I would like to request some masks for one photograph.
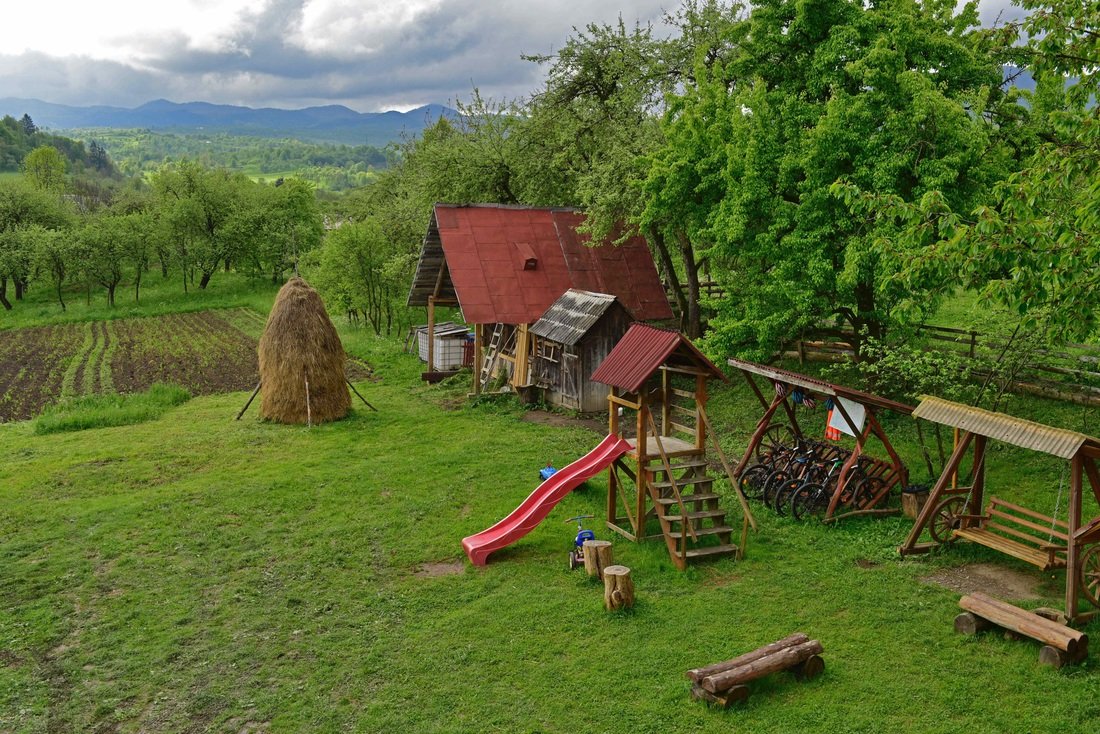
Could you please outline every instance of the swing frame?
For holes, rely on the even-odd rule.
[[[944,533],[943,544],[962,538],[1027,562],[1044,570],[1065,567],[1065,616],[1072,622],[1084,621],[1100,613],[1100,515],[1083,522],[1082,501],[1086,481],[1100,504],[1100,439],[1011,416],[930,396],[923,396],[912,416],[957,429],[959,437],[952,453],[899,552],[904,556],[928,552],[942,543],[920,539],[927,528],[933,536]],[[985,471],[990,439],[1058,457],[1068,462],[1069,492],[1065,522],[986,494]],[[967,454],[972,454],[970,486],[958,486],[959,471]],[[1079,610],[1081,595],[1096,609],[1084,612]],[[1050,542],[1044,545],[1036,534],[1049,532]]]
[[[895,485],[906,486],[909,481],[908,469],[901,460],[876,416],[876,410],[889,410],[905,415],[911,414],[914,407],[869,393],[826,382],[792,371],[729,357],[728,364],[740,371],[765,411],[760,419],[745,451],[733,472],[735,478],[739,481],[781,406],[790,422],[790,429],[797,438],[805,437],[790,398],[794,388],[822,400],[834,399],[836,409],[855,438],[856,446],[841,468],[835,489],[822,521],[834,522],[847,517],[863,515],[895,515],[902,511],[897,507],[883,507]],[[854,509],[845,506],[841,500],[848,474],[864,454],[866,443],[871,436],[876,437],[887,453],[888,461],[872,457],[873,467],[872,473],[883,480],[882,485],[873,498],[860,508]],[[865,424],[861,431],[837,397],[861,404],[865,410]],[[770,402],[754,379],[754,375],[784,385],[786,389],[777,392]]]

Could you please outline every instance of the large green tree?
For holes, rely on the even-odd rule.
[[[994,135],[992,121],[1011,100],[1002,90],[999,48],[978,28],[974,2],[957,11],[953,0],[884,0],[870,4],[849,0],[760,0],[747,17],[725,27],[722,63],[707,63],[697,56],[693,82],[671,102],[665,125],[666,144],[654,157],[646,186],[649,218],[670,222],[709,259],[727,290],[709,339],[712,349],[763,357],[800,330],[836,316],[860,333],[879,334],[899,296],[882,287],[894,264],[879,257],[873,244],[886,234],[884,222],[850,211],[832,184],[845,180],[858,190],[891,194],[910,202],[935,189],[960,206],[974,206],[1011,167],[1012,150]]]
[[[907,261],[908,267],[892,278],[898,288],[934,290],[961,284],[978,292],[986,299],[1008,305],[1019,313],[1027,331],[1040,329],[1052,340],[1095,338],[1100,328],[1100,171],[1100,86],[1100,5],[1073,0],[1022,0],[1020,4],[1029,12],[1019,28],[1028,43],[1013,49],[1021,63],[1036,77],[1036,92],[1029,98],[1037,147],[1019,170],[998,185],[989,203],[974,207],[932,191],[916,203],[893,197],[852,196],[853,209],[875,214],[901,230],[895,242],[883,242],[884,254]]]
[[[53,229],[65,228],[69,223],[69,214],[59,199],[54,195],[33,188],[23,181],[0,181],[0,303],[7,311],[13,307],[7,296],[8,281],[14,281],[17,298],[21,298],[33,268],[34,255],[27,238],[22,236],[22,230],[35,225]]]

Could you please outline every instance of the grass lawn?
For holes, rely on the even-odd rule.
[[[37,436],[30,421],[0,427],[0,732],[360,731],[449,732],[1089,732],[1100,724],[1100,680],[1095,649],[1087,663],[1058,671],[1037,665],[1037,643],[956,636],[952,627],[959,594],[921,579],[940,570],[980,560],[1036,578],[1040,596],[1026,605],[1061,605],[1063,580],[961,542],[933,555],[902,561],[895,552],[910,526],[905,518],[854,519],[833,527],[798,523],[756,507],[761,530],[750,537],[746,558],[675,571],[662,543],[632,544],[595,525],[598,536],[614,540],[616,560],[633,568],[639,603],[630,612],[609,614],[602,609],[602,588],[566,566],[573,514],[604,512],[605,476],[567,497],[536,530],[477,569],[465,561],[459,540],[501,519],[533,489],[547,460],[560,467],[589,450],[602,436],[581,427],[555,427],[523,421],[524,410],[508,401],[465,402],[465,384],[428,387],[416,380],[421,366],[395,342],[344,327],[345,347],[374,366],[379,380],[357,384],[379,413],[357,406],[349,419],[312,429],[263,424],[252,409],[240,423],[232,420],[248,393],[195,398],[143,424]],[[823,642],[826,674],[801,685],[784,673],[756,682],[747,704],[721,712],[690,700],[684,670],[748,651],[800,629]],[[1014,448],[991,453],[989,483],[996,493],[1053,513],[1061,465]],[[710,411],[730,452],[739,454],[760,412],[752,395],[737,380],[714,390]],[[1091,412],[1021,399],[1012,405],[1028,417],[1095,433]],[[910,419],[887,418],[916,480],[925,479]],[[213,305],[267,307],[272,293],[258,288],[254,293],[226,290]],[[182,300],[148,304],[147,315],[193,304]],[[73,308],[72,318],[99,318],[100,311]],[[20,326],[51,318],[23,313]]]

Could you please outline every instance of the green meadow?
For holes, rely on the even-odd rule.
[[[465,399],[469,377],[430,387],[419,381],[419,361],[402,351],[401,337],[380,338],[336,320],[349,354],[373,367],[373,378],[355,383],[377,412],[356,401],[347,419],[308,429],[258,421],[255,405],[236,422],[248,392],[165,400],[126,424],[42,433],[37,420],[0,424],[0,732],[793,732],[1088,732],[1100,725],[1100,681],[1095,650],[1084,664],[1055,670],[1037,664],[1039,644],[988,634],[968,639],[952,631],[960,593],[928,578],[965,578],[973,563],[1032,584],[1023,607],[1062,604],[1064,574],[1045,574],[983,548],[961,543],[904,561],[895,553],[912,523],[903,517],[855,518],[830,526],[797,522],[753,505],[761,529],[750,534],[745,557],[675,570],[661,541],[635,545],[592,523],[599,537],[614,541],[615,560],[632,568],[639,601],[629,612],[605,613],[601,585],[566,567],[575,515],[604,513],[606,474],[568,496],[534,532],[475,569],[465,559],[459,541],[504,517],[533,489],[547,460],[561,467],[593,448],[602,436],[564,414],[552,425],[509,398]],[[748,702],[722,711],[691,700],[685,670],[746,652],[798,630],[823,642],[825,674],[802,684],[784,672],[756,682]],[[73,305],[64,316],[47,300],[18,305],[0,328],[225,307],[250,308],[265,316],[274,289],[225,278],[214,292],[184,296],[153,287],[141,306]],[[1000,445],[990,454],[990,491],[1047,513],[1065,510],[1063,465],[1047,457]],[[713,387],[710,412],[728,453],[740,456],[761,410],[740,377]],[[1094,413],[1078,407],[1014,397],[1008,408],[1026,417],[1096,434]],[[917,481],[928,481],[912,419],[886,416],[885,423]],[[825,423],[821,408],[801,415],[807,427]],[[737,504],[725,486],[726,506],[735,518]],[[1085,516],[1098,514],[1090,497]]]

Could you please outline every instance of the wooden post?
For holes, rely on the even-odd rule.
[[[649,406],[646,394],[646,386],[642,385],[639,390],[636,432],[636,447],[638,466],[636,485],[635,516],[635,536],[640,541],[645,539],[646,535],[647,495],[650,478],[647,466],[648,430],[647,423],[649,419]]]
[[[603,570],[607,567],[613,565],[613,548],[610,541],[602,540],[587,540],[583,542],[584,564],[587,575],[591,577],[603,578]]]
[[[1066,566],[1066,589],[1065,600],[1067,617],[1072,620],[1078,616],[1078,599],[1079,589],[1078,585],[1080,558],[1079,545],[1075,536],[1081,524],[1083,477],[1083,457],[1079,451],[1070,461],[1070,477],[1069,500],[1067,510],[1067,527],[1068,543]]]
[[[705,408],[707,397],[706,376],[702,374],[697,374],[696,379],[695,399],[696,405],[696,414],[695,418],[696,424],[695,448],[699,450],[704,450],[706,445],[706,425],[700,414]]]
[[[258,382],[256,387],[248,400],[244,406],[237,415],[235,420],[240,420],[240,419],[251,404],[256,396],[259,392],[262,384]]]
[[[966,510],[967,514],[976,515],[981,514],[984,498],[985,458],[987,449],[988,438],[977,433],[974,438],[974,450],[972,467],[971,490],[969,494],[969,503]],[[972,527],[976,522],[972,520],[964,520],[963,527]]]
[[[603,578],[605,586],[604,602],[605,608],[609,611],[632,608],[635,602],[635,595],[634,586],[631,576],[631,571],[628,567],[620,565],[612,565],[603,569]]]
[[[311,407],[310,394],[308,378],[307,376],[305,379],[305,392],[307,412],[307,427],[311,427],[312,424],[311,419]]]
[[[661,432],[663,436],[670,436],[671,408],[671,401],[673,396],[671,390],[669,369],[661,369],[662,389],[662,403]]]
[[[427,372],[431,372],[435,371],[434,360],[435,311],[435,295],[428,297],[427,316],[428,323],[427,326]]]
[[[483,346],[484,324],[478,323],[474,325],[474,347],[472,376],[473,380],[473,393],[475,397],[480,395],[481,391],[481,377],[483,354]]]

